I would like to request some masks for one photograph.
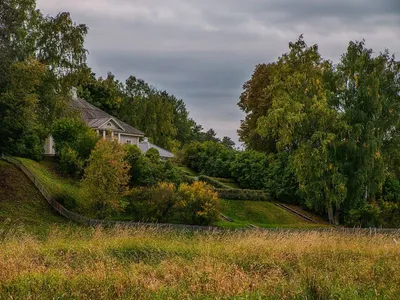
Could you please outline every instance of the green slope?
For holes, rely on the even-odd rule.
[[[238,228],[245,227],[251,224],[258,227],[269,228],[277,227],[294,228],[304,228],[323,227],[323,224],[313,224],[269,202],[261,201],[249,201],[227,200],[221,200],[221,210],[224,215],[227,216],[233,220],[233,222],[229,222],[224,220],[218,222],[218,226],[229,228]]]
[[[21,227],[25,230],[39,232],[46,230],[53,224],[67,224],[65,219],[55,214],[49,205],[29,179],[18,169],[14,166],[1,160],[0,161],[0,228]]]

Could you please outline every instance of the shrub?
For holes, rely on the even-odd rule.
[[[179,220],[187,224],[208,225],[215,221],[217,221],[219,217],[219,206],[218,195],[212,188],[212,187],[203,182],[195,182],[191,185],[185,184],[181,184],[177,191],[177,202],[175,207]]]
[[[236,189],[222,189],[218,188],[214,190],[218,193],[218,194],[220,198],[232,200],[243,200],[262,201],[269,201],[269,198],[266,192],[261,190]]]
[[[170,182],[179,185],[182,180],[179,170],[169,161],[162,161],[157,150],[155,149],[150,149],[144,156],[138,147],[130,145],[126,147],[126,156],[125,158],[131,167],[130,172],[131,177],[130,182],[130,186],[150,186],[155,185],[160,182]]]
[[[68,175],[73,177],[77,177],[80,176],[83,170],[84,162],[78,157],[78,153],[70,147],[67,146],[62,148],[58,154],[59,156],[59,165],[61,172]]]
[[[291,203],[302,203],[301,198],[299,192],[299,185],[291,163],[291,158],[290,153],[282,152],[277,154],[273,154],[269,156],[269,167],[267,171],[266,188],[269,194],[271,199],[277,199],[282,202]]]
[[[87,204],[89,212],[94,213],[96,217],[105,218],[123,210],[123,204],[120,197],[127,191],[127,185],[129,181],[129,165],[125,160],[126,155],[124,147],[115,141],[100,140],[96,145],[90,157],[88,165],[85,170],[84,175],[82,192]]]
[[[99,139],[94,131],[90,128],[81,120],[77,118],[65,118],[57,121],[54,125],[51,132],[54,139],[56,152],[59,158],[60,170],[65,174],[72,176],[78,176],[82,175],[85,166],[92,150]]]
[[[202,175],[201,174],[198,178],[199,180],[207,183],[211,185],[216,188],[225,189],[231,189],[231,187],[227,185],[226,185],[219,181],[215,179],[208,176]]]
[[[176,191],[174,184],[168,183],[163,183],[150,187],[144,187],[133,189],[129,195],[128,199],[129,203],[126,212],[131,215],[138,221],[178,223],[201,225],[208,225],[217,220],[219,215],[218,198],[218,194],[212,190],[212,187],[202,182],[195,182],[191,184],[181,184]]]
[[[244,151],[238,151],[235,156],[235,158],[231,165],[231,173],[233,178],[238,182],[241,188],[252,189],[264,189],[267,180],[268,170],[268,163],[267,156],[265,153],[249,150]]]
[[[140,216],[140,221],[155,222],[168,222],[171,215],[171,211],[174,206],[176,200],[175,195],[175,188],[174,184],[164,182],[148,188],[142,187],[134,189],[130,192],[130,198],[133,200],[128,204],[126,212],[135,216]]]
[[[400,204],[391,202],[384,201],[380,201],[377,203],[368,203],[359,209],[350,210],[346,220],[346,224],[350,226],[371,227],[400,228]]]
[[[186,145],[182,150],[180,154],[182,162],[183,163],[190,168],[196,171],[204,174],[208,176],[219,177],[230,177],[230,164],[234,157],[234,150],[228,149],[220,143],[207,141],[203,143],[196,142]]]

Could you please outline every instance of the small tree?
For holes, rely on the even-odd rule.
[[[83,187],[82,193],[87,201],[88,208],[93,215],[104,218],[123,210],[123,206],[120,200],[120,196],[124,194],[127,190],[127,186],[129,181],[129,171],[130,167],[125,159],[126,155],[124,147],[115,141],[99,140],[89,159],[89,163],[84,172]]]
[[[89,157],[92,150],[99,139],[93,129],[87,126],[80,118],[76,117],[74,118],[64,118],[59,120],[53,125],[51,133],[54,139],[56,151],[59,157],[59,162],[60,170],[65,174],[72,176],[78,177],[82,175],[84,167]]]

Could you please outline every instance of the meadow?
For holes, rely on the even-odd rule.
[[[155,228],[87,228],[68,222],[54,213],[26,177],[11,165],[0,161],[0,276],[0,299],[222,299],[397,299],[400,292],[400,234],[347,234],[332,230],[281,229],[261,230],[221,230],[197,232]],[[230,208],[234,217],[238,220],[248,214],[236,200]],[[258,211],[261,204],[253,201],[247,209]]]
[[[356,235],[333,232],[297,231],[181,232],[163,229],[148,228],[126,229],[122,228],[104,229],[73,228],[53,226],[46,236],[31,235],[22,231],[3,236],[0,249],[0,298],[51,299],[89,298],[94,299],[206,299],[210,298],[287,299],[397,299],[400,292],[400,245],[396,244],[394,236],[378,235]]]

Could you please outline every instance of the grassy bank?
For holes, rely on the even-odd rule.
[[[381,235],[373,236],[360,236],[332,233],[305,232],[299,233],[278,232],[266,233],[257,232],[199,233],[188,234],[162,230],[138,229],[134,230],[118,229],[105,230],[97,229],[67,230],[54,228],[43,241],[29,235],[7,236],[0,247],[0,298],[25,298],[58,299],[71,298],[112,299],[116,298],[135,299],[198,299],[242,296],[240,297],[283,299],[288,298],[321,299],[337,298],[346,299],[396,299],[400,293],[400,247],[394,243],[393,238]]]
[[[56,215],[36,188],[26,176],[22,172],[12,165],[0,160],[0,230],[7,228],[18,231],[20,226],[31,231],[40,232],[48,230],[49,227],[55,224],[66,224],[65,219]]]
[[[262,227],[321,227],[309,223],[298,217],[268,202],[246,201],[239,201],[221,200],[221,209],[222,213],[232,218],[235,222],[228,222],[223,220],[219,221],[214,225],[224,228],[243,228],[250,224]],[[50,160],[46,160],[38,162],[27,159],[20,159],[39,179],[56,199],[74,199],[77,205],[75,210],[83,214],[86,214],[81,208],[84,206],[80,197],[80,182],[72,179],[63,177],[58,173],[54,163]],[[120,220],[129,220],[129,218],[119,217],[113,218]]]
[[[303,228],[324,227],[324,224],[314,224],[307,221],[278,207],[271,202],[261,201],[250,201],[228,200],[221,199],[221,209],[222,213],[232,219],[234,222],[230,222],[223,220],[219,221],[217,225],[228,228],[240,228],[245,227],[251,224],[258,227],[269,228],[277,227],[296,228]]]

